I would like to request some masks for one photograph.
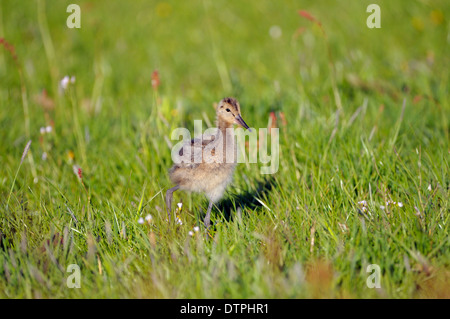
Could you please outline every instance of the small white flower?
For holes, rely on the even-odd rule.
[[[41,127],[40,130],[40,132],[41,134],[45,134],[46,130],[46,128],[45,127]]]
[[[176,216],[176,222],[177,224],[182,225],[183,224],[180,218],[178,217],[180,216]]]
[[[52,126],[47,126],[45,129],[46,133],[51,133],[52,131]]]
[[[364,201],[360,201],[357,203],[363,206],[367,206],[367,201],[363,200]]]
[[[145,219],[147,222],[151,222],[153,218],[152,219],[152,215],[148,214],[145,218]]]
[[[280,38],[282,35],[282,30],[278,25],[274,25],[270,27],[269,31],[269,35],[274,39]]]
[[[60,82],[60,87],[64,90],[66,90],[68,86],[70,81],[69,76],[66,75]]]
[[[398,207],[403,207],[403,203],[402,202],[398,202]]]
[[[385,208],[385,206],[381,205],[380,206],[380,207],[383,211]]]
[[[196,226],[192,229],[196,232],[200,231],[199,230],[199,227],[197,226]]]
[[[74,84],[76,80],[75,76],[71,76],[70,81],[70,83]]]
[[[177,204],[177,205],[180,211],[182,207],[182,203],[181,202]]]
[[[48,156],[46,152],[43,152],[42,155],[42,157],[41,157],[43,161],[47,160]]]
[[[188,232],[189,236],[191,236],[191,237],[195,234],[191,231]]]
[[[431,184],[429,184],[428,188],[428,192],[429,190],[431,193],[432,189]]]
[[[144,218],[140,217],[138,221],[139,224],[144,224]]]

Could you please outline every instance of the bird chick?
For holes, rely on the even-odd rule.
[[[209,200],[209,204],[204,221],[205,227],[209,228],[212,205],[221,199],[227,186],[230,184],[237,161],[237,147],[233,130],[227,130],[236,124],[246,129],[250,129],[241,116],[240,105],[236,99],[229,97],[221,100],[218,105],[216,111],[217,120],[216,121],[217,129],[211,134],[204,134],[184,144],[179,152],[180,159],[179,163],[174,164],[169,171],[170,180],[177,186],[175,186],[166,191],[166,203],[169,220],[171,220],[171,205],[173,196],[173,192],[179,189],[192,192],[204,193]]]

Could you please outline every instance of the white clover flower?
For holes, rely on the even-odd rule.
[[[189,236],[191,236],[191,237],[195,234],[191,231],[188,232]]]
[[[141,216],[138,221],[139,224],[144,224],[144,220]]]
[[[52,131],[52,126],[48,126],[45,128],[45,132],[47,133],[51,133]]]
[[[198,226],[196,226],[192,229],[196,232],[200,232],[198,231],[200,230]]]
[[[148,214],[145,218],[146,221],[150,223],[151,222],[153,218],[152,215]]]
[[[398,202],[397,206],[398,204],[398,207],[403,207],[403,203],[402,202]]]

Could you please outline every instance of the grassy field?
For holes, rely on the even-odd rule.
[[[366,25],[368,1],[252,1],[250,5],[241,1],[24,1],[0,0],[0,271],[0,298],[450,298],[449,185],[449,129],[450,3],[446,1],[376,1],[381,9],[381,29],[369,29]],[[224,199],[213,208],[211,230],[206,232],[202,220],[208,204],[203,195],[175,192],[173,204],[184,203],[178,214],[182,224],[168,226],[163,194],[171,185],[167,172],[172,164],[170,134],[177,127],[193,128],[195,118],[214,124],[214,104],[227,95],[239,99],[244,120],[253,128],[280,127],[280,160],[278,173],[262,176],[259,164],[240,163]],[[81,29],[68,29],[66,7],[72,2],[81,5]],[[381,288],[369,288],[367,266],[375,264],[381,268]],[[67,288],[70,264],[80,266],[81,289]],[[152,87],[152,73],[157,70],[160,84]],[[74,78],[63,89],[60,82],[66,75]],[[149,214],[153,220],[138,223]]]

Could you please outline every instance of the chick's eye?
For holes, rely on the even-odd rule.
[[[230,109],[227,108],[226,111],[229,112],[230,112]]]

